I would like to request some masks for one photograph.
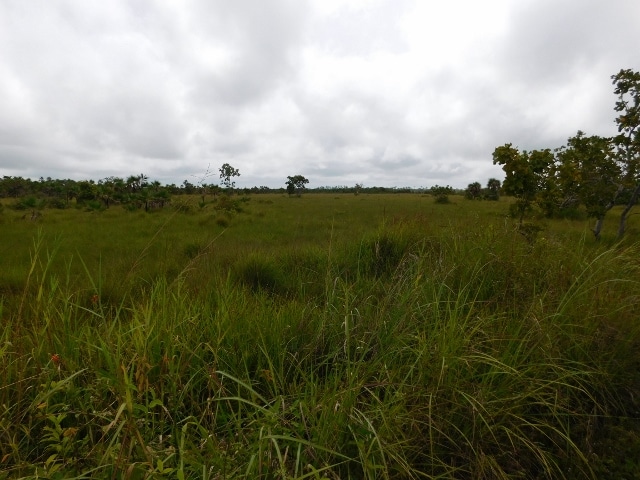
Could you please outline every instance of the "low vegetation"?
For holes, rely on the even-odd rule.
[[[396,478],[599,478],[637,478],[640,470],[639,245],[632,240],[638,229],[631,218],[625,243],[616,243],[606,228],[599,243],[593,241],[584,220],[546,220],[524,228],[505,216],[510,199],[480,203],[451,195],[446,205],[422,195],[307,195],[298,198],[265,193],[238,203],[239,209],[217,208],[221,198],[186,197],[159,211],[49,209],[33,220],[10,208],[0,210],[3,238],[0,255],[0,318],[5,326],[0,337],[0,478],[278,478],[295,479]]]

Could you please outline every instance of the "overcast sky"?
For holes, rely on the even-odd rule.
[[[239,186],[284,186],[287,175],[303,174],[310,180],[309,187],[347,185],[415,187],[448,184],[458,188],[504,175],[492,162],[493,148],[508,142],[523,149],[558,147],[580,129],[589,134],[612,135],[615,131],[611,76],[623,68],[640,69],[640,0],[4,0],[0,0],[0,175],[84,179],[143,174],[164,184],[201,181],[209,169],[205,183],[218,183],[218,168],[225,162],[240,170]]]

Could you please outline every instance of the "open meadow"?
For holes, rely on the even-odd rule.
[[[277,194],[208,198],[177,196],[164,209],[129,211],[117,205],[102,211],[44,209],[39,216],[11,209],[7,198],[0,212],[0,421],[0,478],[180,478],[377,479],[640,478],[640,222],[632,216],[623,242],[615,243],[615,208],[606,221],[601,241],[595,242],[586,219],[536,220],[521,229],[507,216],[509,200],[474,201],[453,195],[449,204],[437,204],[431,196],[416,194],[323,194],[293,197]]]

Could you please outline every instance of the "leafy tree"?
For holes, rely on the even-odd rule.
[[[626,222],[630,211],[637,202],[640,194],[640,73],[627,69],[623,69],[611,78],[615,86],[614,93],[619,96],[614,109],[620,115],[615,119],[619,134],[614,140],[618,150],[618,158],[623,168],[623,180],[630,192],[629,199],[621,214],[618,232],[618,237],[623,237],[626,227]]]
[[[495,201],[499,200],[499,196],[501,187],[501,182],[494,178],[488,180],[487,186],[487,190],[485,195],[485,199]]]
[[[81,181],[77,183],[78,188],[78,192],[76,196],[76,201],[80,204],[86,203],[96,199],[97,195],[97,187],[92,179],[88,181]]]
[[[562,206],[584,204],[588,217],[596,219],[596,223],[592,231],[596,239],[600,238],[601,230],[606,213],[614,206],[618,197],[622,190],[620,179],[621,170],[616,158],[611,139],[598,136],[586,136],[582,131],[578,131],[576,136],[569,138],[566,147],[561,147],[556,153],[557,165],[557,181],[559,189],[563,192],[564,204]]]
[[[230,164],[226,163],[221,166],[219,170],[220,174],[221,184],[226,188],[229,193],[232,193],[235,183],[232,179],[240,176],[239,170],[234,168]]]
[[[534,199],[537,192],[537,183],[534,175],[531,169],[526,152],[520,153],[518,149],[513,147],[511,143],[496,148],[493,153],[493,164],[501,164],[506,176],[503,184],[503,188],[506,194],[516,197],[515,209],[521,223],[526,212],[529,208]]]
[[[469,184],[466,190],[465,191],[465,197],[469,199],[480,199],[482,195],[482,187],[480,183],[479,182],[475,182],[470,184]]]
[[[517,199],[513,207],[514,213],[519,219],[519,223],[522,224],[525,213],[531,209],[533,203],[538,199],[545,210],[545,213],[549,213],[549,201],[548,197],[553,185],[550,181],[550,173],[554,165],[554,154],[548,149],[521,152],[509,143],[495,149],[493,155],[493,164],[501,164],[506,175],[502,188],[508,195],[512,195]]]
[[[114,201],[115,189],[114,183],[108,178],[98,181],[97,189],[99,198],[104,204],[105,208],[109,208],[111,203]]]
[[[294,176],[287,176],[288,179],[286,183],[287,187],[287,192],[290,196],[295,193],[299,198],[305,189],[305,185],[309,183],[308,179],[301,175],[296,175]]]

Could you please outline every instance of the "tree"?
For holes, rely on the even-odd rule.
[[[551,177],[550,173],[554,165],[554,154],[548,149],[521,152],[509,143],[495,149],[493,153],[493,163],[501,165],[506,175],[502,188],[507,195],[512,195],[517,199],[513,207],[513,213],[518,216],[520,225],[522,225],[525,213],[531,209],[533,203],[537,198],[545,209],[545,213],[549,213],[549,196],[553,185],[550,181]]]
[[[306,187],[304,186],[309,183],[308,179],[301,175],[296,175],[294,176],[287,176],[288,179],[286,183],[287,187],[287,192],[290,196],[295,193],[299,198]]]
[[[480,199],[482,194],[482,187],[480,183],[479,182],[475,182],[470,184],[469,184],[466,190],[465,191],[465,197],[469,199]]]
[[[619,134],[614,140],[617,150],[618,159],[623,169],[623,181],[630,194],[629,199],[621,214],[618,232],[618,237],[622,237],[626,229],[626,222],[630,211],[637,202],[640,194],[640,73],[627,69],[623,69],[611,77],[615,86],[614,93],[619,96],[614,108],[620,115],[615,119]]]
[[[142,173],[142,174],[129,176],[126,181],[126,186],[127,190],[131,193],[136,193],[148,185],[148,176]]]
[[[76,195],[76,201],[79,203],[85,203],[90,202],[96,199],[97,193],[97,187],[93,180],[88,181],[84,180],[77,183],[78,191]]]
[[[622,190],[620,179],[621,168],[616,160],[611,139],[598,136],[586,136],[582,131],[578,131],[576,136],[568,138],[567,146],[557,150],[557,179],[558,187],[563,195],[563,206],[581,204],[585,206],[588,217],[597,219],[593,231],[595,238],[599,241],[605,215],[615,204],[618,197]]]
[[[220,174],[221,184],[227,189],[228,193],[232,193],[235,183],[232,179],[234,177],[239,177],[240,175],[239,170],[234,168],[230,164],[226,163],[219,168]]]
[[[487,187],[487,191],[484,197],[488,200],[496,201],[499,200],[499,196],[501,187],[501,182],[494,178],[488,179]]]

